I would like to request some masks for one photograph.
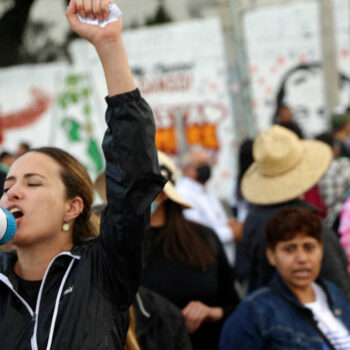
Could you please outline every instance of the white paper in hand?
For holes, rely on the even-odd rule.
[[[109,12],[109,17],[103,21],[99,23],[98,19],[92,20],[89,18],[82,18],[78,13],[76,14],[79,20],[84,23],[95,25],[104,28],[108,23],[116,21],[121,17],[122,13],[118,6],[116,4],[112,4],[108,6]]]

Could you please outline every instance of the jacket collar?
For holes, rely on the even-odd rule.
[[[300,309],[307,310],[309,311],[296,297],[292,292],[285,284],[279,274],[276,272],[272,278],[269,285],[271,289],[277,293],[278,295],[291,304],[292,304]],[[319,277],[315,282],[320,285],[326,294],[328,303],[330,308],[332,308],[335,302],[332,298],[332,297],[328,291],[326,283],[321,279]]]
[[[10,251],[2,252],[0,255],[0,273],[1,273],[7,276],[13,271],[13,268],[15,264],[18,259],[17,252],[16,250],[12,250]]]
[[[13,273],[13,269],[15,264],[18,259],[17,252],[16,250],[10,250],[12,251],[1,252],[0,257],[0,274],[2,274],[8,277],[9,276]],[[81,253],[79,247],[75,248],[75,247],[69,252],[63,252],[56,256],[56,257],[52,259],[55,260],[55,266],[60,267],[64,267],[66,264],[66,260],[67,256],[76,259],[80,259]],[[66,258],[60,258],[62,257],[60,256],[64,257]]]

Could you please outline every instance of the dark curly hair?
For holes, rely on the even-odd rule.
[[[306,207],[301,208],[295,207],[285,207],[273,214],[268,221],[266,225],[265,233],[267,246],[272,249],[274,249],[277,243],[293,239],[296,236],[301,233],[314,238],[320,242],[322,241],[322,224],[320,219],[314,211]]]

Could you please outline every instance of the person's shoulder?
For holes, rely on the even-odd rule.
[[[264,317],[263,315],[269,315],[273,318],[276,315],[281,312],[285,312],[287,308],[290,309],[290,305],[282,298],[268,286],[264,286],[257,289],[246,296],[239,305],[236,310],[240,313],[244,314],[257,315]]]
[[[151,315],[161,315],[165,317],[168,316],[174,318],[178,318],[182,319],[182,315],[180,309],[174,304],[170,301],[164,297],[149,289],[144,287],[139,287],[138,293],[141,299],[141,301],[146,310],[150,312]]]
[[[251,292],[247,295],[244,298],[239,305],[238,308],[251,308],[256,311],[262,307],[264,307],[264,304],[270,303],[270,300],[274,300],[276,296],[276,292],[275,294],[268,286],[263,286]]]
[[[275,300],[276,294],[273,293],[270,288],[266,287],[261,287],[254,291],[249,294],[243,299],[235,310],[230,317],[232,319],[240,319],[241,316],[248,315],[264,314],[272,312],[273,313],[276,308],[275,305]]]
[[[268,297],[272,297],[275,295],[271,289],[269,287],[265,286],[257,289],[247,295],[244,300],[248,303],[260,303],[260,302]]]
[[[339,309],[343,311],[341,312],[345,312],[348,317],[350,314],[350,302],[348,294],[349,293],[345,294],[345,293],[338,285],[328,280],[324,279],[319,279],[318,282],[323,288],[331,302],[333,310]]]
[[[322,287],[326,289],[326,291],[332,299],[336,299],[339,300],[339,298],[343,298],[349,305],[350,307],[350,301],[348,300],[343,292],[335,283],[325,279],[320,279],[322,280],[318,282],[320,283]]]

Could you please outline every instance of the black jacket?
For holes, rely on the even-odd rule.
[[[149,207],[152,201],[162,189],[164,180],[159,171],[154,140],[155,127],[150,108],[140,95],[139,90],[107,98],[108,108],[106,114],[106,119],[108,126],[103,143],[103,148],[106,159],[106,174],[108,205],[102,216],[101,235],[97,238],[68,252],[63,252],[53,259],[44,275],[37,301],[36,310],[32,310],[18,293],[13,272],[13,266],[17,259],[15,252],[0,253],[0,350],[42,349],[76,350],[99,349],[114,350],[123,349],[128,323],[128,310],[137,291],[141,272],[141,251],[144,232],[149,219]]]
[[[305,202],[300,200],[294,200],[292,201],[270,206],[251,205],[249,212],[244,224],[242,241],[237,247],[236,270],[240,278],[249,281],[249,291],[254,290],[259,287],[267,285],[272,277],[275,270],[268,262],[266,255],[265,226],[268,220],[275,212],[284,207],[291,206],[300,207],[309,205]],[[331,281],[340,287],[346,296],[350,299],[350,278],[347,272],[347,259],[344,251],[337,238],[335,233],[324,225],[322,235],[324,250],[320,276]]]
[[[180,309],[168,300],[146,288],[140,287],[135,300],[134,305],[136,321],[136,332],[139,344],[142,350],[192,350],[190,339],[187,330],[185,322]]]

